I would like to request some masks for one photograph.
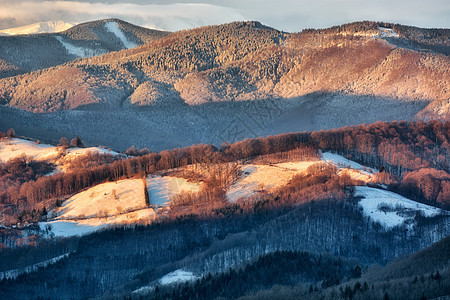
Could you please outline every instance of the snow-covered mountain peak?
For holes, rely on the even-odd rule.
[[[68,29],[76,25],[78,23],[69,22],[65,22],[61,20],[57,20],[59,21],[54,21],[42,22],[31,24],[15,28],[11,28],[0,30],[0,35],[17,35],[30,34],[47,33],[51,33],[60,32]]]

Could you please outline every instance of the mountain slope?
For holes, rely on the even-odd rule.
[[[1,106],[0,112],[4,117],[0,124],[2,130],[13,127],[30,131],[30,122],[40,135],[34,137],[59,139],[61,135],[81,135],[88,144],[107,144],[120,149],[133,145],[156,149],[200,143],[216,143],[291,131],[327,129],[351,125],[381,121],[424,119],[448,119],[450,112],[450,58],[440,53],[414,46],[417,40],[423,44],[440,46],[448,44],[449,30],[424,30],[426,39],[417,38],[416,29],[403,26],[401,32],[392,24],[370,22],[349,24],[338,30],[307,30],[298,34],[289,34],[264,26],[257,22],[238,22],[217,26],[211,26],[177,32],[135,48],[70,62],[60,66],[0,80],[0,104],[32,112],[55,113],[43,115],[31,114]],[[104,23],[98,22],[86,29],[81,24],[69,30],[67,36],[81,36],[83,41],[101,39],[102,34],[115,34],[107,30],[100,34],[94,29]],[[412,42],[406,46],[398,46],[400,39]],[[124,44],[116,34],[116,43]],[[129,43],[139,43],[135,40],[127,37]],[[61,119],[69,123],[61,127]],[[78,110],[74,114],[66,110]]]
[[[82,57],[88,57],[128,48],[129,45],[137,46],[167,35],[166,32],[148,29],[133,25],[117,19],[108,19],[80,24],[62,32],[7,36],[0,36],[0,60],[4,61],[19,70],[18,74],[54,66]],[[10,69],[0,66],[0,78],[15,75],[7,72]],[[125,37],[125,44],[123,40]]]
[[[428,52],[417,52],[398,47],[381,37],[337,33],[309,32],[298,34],[286,34],[263,26],[256,22],[249,22],[207,27],[175,33],[159,41],[128,51],[70,63],[60,67],[1,81],[3,103],[28,110],[38,109],[43,112],[74,108],[90,103],[104,103],[108,107],[118,108],[124,101],[144,105],[165,101],[168,93],[190,105],[221,101],[238,101],[273,98],[293,98],[315,92],[336,92],[351,95],[373,95],[393,99],[430,101],[450,98],[450,93],[447,89],[450,78],[450,62],[448,57]],[[66,37],[81,36],[84,41],[102,39],[102,34],[95,32],[96,23],[87,30],[82,26],[76,26],[65,33]],[[74,81],[58,83],[52,82],[61,78],[70,73]],[[84,98],[82,104],[70,97],[73,86],[77,87],[74,98]],[[40,89],[42,84],[52,83],[52,90],[44,91]],[[87,82],[84,86],[76,80]]]

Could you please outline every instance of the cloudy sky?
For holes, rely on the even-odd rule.
[[[349,22],[364,20],[384,21],[424,27],[450,28],[450,0],[309,0],[154,0],[79,0],[75,1],[10,0],[0,0],[0,29],[11,28],[44,21],[53,21],[60,20],[77,23],[99,19],[114,17],[139,25],[172,31],[205,25],[224,23],[239,20],[258,20],[267,25],[279,29],[291,32],[295,32],[305,28],[322,28]]]

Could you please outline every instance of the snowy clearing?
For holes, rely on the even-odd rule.
[[[7,162],[8,160],[16,158],[24,154],[29,157],[36,161],[51,160],[56,159],[58,155],[59,151],[58,147],[53,146],[44,144],[38,144],[35,142],[16,138],[9,139],[0,139],[0,162]]]
[[[105,22],[105,27],[108,31],[113,33],[116,37],[120,39],[124,46],[128,49],[133,48],[138,46],[136,44],[129,41],[128,40],[124,34],[122,30],[121,30],[116,22],[107,22],[106,24]]]
[[[381,37],[394,37],[398,38],[399,36],[399,34],[392,29],[391,28],[379,27],[380,33],[381,33]]]
[[[433,217],[443,212],[441,209],[437,208],[413,201],[395,193],[388,191],[362,186],[357,186],[355,189],[355,195],[364,197],[358,204],[362,206],[364,215],[369,217],[382,225],[387,229],[404,224],[413,224],[416,213],[420,211],[426,217]]]
[[[40,227],[45,230],[46,226],[51,225],[51,232],[58,236],[69,236],[86,234],[108,226],[135,223],[141,221],[148,221],[156,219],[156,213],[152,208],[148,208],[145,202],[144,187],[143,179],[127,179],[115,182],[111,182],[98,185],[77,194],[65,201],[61,207],[54,211],[50,212],[50,215],[56,215],[53,220],[46,222],[41,222]]]
[[[42,230],[46,230],[49,225],[51,229],[51,233],[58,237],[67,237],[74,236],[78,235],[79,236],[91,233],[106,226],[98,226],[83,224],[81,222],[73,221],[61,221],[57,220],[59,221],[41,222],[40,221],[39,225]]]
[[[239,199],[251,196],[261,191],[280,187],[288,183],[294,175],[301,172],[294,168],[290,169],[282,167],[265,165],[243,165],[242,170],[243,176],[235,183],[230,187],[226,194],[227,201],[235,202]],[[299,169],[300,165],[297,166]]]
[[[81,58],[92,57],[97,55],[106,54],[107,52],[106,50],[98,49],[92,49],[81,47],[76,46],[66,41],[60,36],[56,36],[56,38],[64,47],[69,54]]]
[[[141,209],[146,207],[144,191],[144,182],[140,179],[126,179],[118,181],[100,184],[77,194],[67,200],[63,204],[56,212],[59,219],[92,218],[95,217],[112,216],[134,210]]]
[[[282,168],[284,168],[298,171],[302,172],[307,170],[308,167],[315,164],[319,162],[320,161],[302,161],[300,162],[288,162],[276,164],[275,166]]]
[[[305,172],[309,166],[319,163],[321,161],[302,161],[300,162],[288,162],[271,165],[255,165],[251,164],[242,166],[241,169],[243,174],[241,178],[230,187],[226,193],[227,200],[231,202],[235,202],[241,198],[249,197],[263,191],[269,191],[284,186],[292,179],[294,175]]]
[[[99,147],[79,148],[70,148],[64,149],[64,148],[35,142],[17,138],[8,139],[0,139],[0,162],[6,162],[12,159],[25,155],[36,161],[46,161],[55,163],[58,167],[53,174],[66,170],[67,166],[74,158],[91,153],[108,154],[115,156],[121,155],[122,154]],[[46,175],[52,175],[51,173]]]
[[[101,229],[113,226],[117,226],[136,223],[143,220],[148,221],[156,219],[156,212],[151,208],[145,208],[131,212],[112,216],[105,218],[93,218],[78,220],[58,220],[46,222],[40,222],[39,225],[42,230],[46,230],[46,227],[50,225],[51,231],[55,236],[68,237],[77,235],[79,236],[91,233]]]
[[[147,179],[147,186],[151,205],[168,205],[172,197],[184,191],[189,192],[197,192],[200,190],[201,184],[188,182],[186,179],[182,178],[167,176],[162,177],[160,176],[154,177],[150,175]]]
[[[340,175],[346,173],[354,180],[360,180],[366,183],[371,181],[374,174],[378,172],[378,170],[373,168],[366,167],[337,154],[329,152],[322,153],[322,160],[327,163],[335,165],[339,170],[338,174]],[[364,169],[368,170],[372,169],[372,173],[364,170]]]

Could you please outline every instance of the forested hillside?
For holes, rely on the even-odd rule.
[[[442,234],[436,237],[441,238],[448,234],[448,218],[438,217],[419,224],[413,236],[405,238],[405,231],[401,227],[386,231],[362,218],[356,207],[347,202],[333,200],[299,205],[277,209],[271,208],[273,202],[270,199],[266,205],[256,204],[251,211],[241,213],[239,209],[231,214],[219,215],[208,217],[188,216],[169,223],[165,222],[144,228],[122,229],[96,233],[81,239],[76,248],[58,247],[62,250],[76,251],[57,263],[30,275],[23,275],[14,280],[5,280],[0,283],[0,289],[4,295],[16,295],[17,288],[21,290],[24,299],[33,294],[45,297],[59,297],[71,295],[77,297],[89,297],[122,293],[128,294],[143,286],[150,285],[159,278],[177,269],[184,269],[197,275],[226,271],[230,267],[236,267],[269,251],[278,250],[324,252],[358,258],[360,265],[374,263],[385,263],[400,254],[413,253],[435,241],[428,239],[430,231],[441,230]],[[350,268],[354,268],[359,262],[354,262]],[[42,285],[47,281],[47,289]]]
[[[81,135],[89,146],[104,145],[123,151],[132,145],[157,151],[170,148],[202,143],[214,144],[302,130],[320,130],[379,121],[449,119],[449,57],[439,52],[414,46],[415,40],[431,45],[445,45],[448,39],[448,30],[425,30],[397,25],[382,23],[356,23],[344,26],[340,29],[308,30],[293,34],[278,31],[255,22],[240,22],[176,32],[164,37],[165,33],[149,33],[150,37],[156,39],[136,48],[78,60],[54,67],[0,80],[0,131],[13,127],[22,135],[35,137],[47,142],[57,142],[62,135]],[[75,26],[68,34],[74,39],[77,34],[91,42],[112,34],[103,24],[119,24],[118,30],[127,33],[128,24],[112,21]],[[141,45],[137,38],[141,31],[135,29],[126,42]],[[19,69],[6,60],[3,64],[11,75]],[[123,46],[122,42],[116,37],[110,41]],[[85,40],[72,40],[74,45]],[[97,31],[99,25],[103,31]]]
[[[0,78],[8,77],[55,66],[80,58],[103,54],[129,48],[128,46],[132,44],[135,46],[141,45],[162,37],[168,34],[167,32],[152,30],[134,25],[117,19],[106,19],[97,21],[79,24],[65,31],[58,33],[49,33],[7,36],[0,36]],[[120,37],[120,32],[128,42],[124,44]]]
[[[46,168],[37,163],[27,162],[23,158],[2,164],[4,189],[0,196],[1,201],[14,216],[18,213],[17,209],[28,214],[42,210],[42,204],[49,200],[74,193],[91,186],[110,180],[116,180],[126,177],[140,176],[159,171],[200,163],[209,165],[246,159],[261,155],[292,150],[301,147],[335,151],[354,160],[383,171],[379,176],[380,182],[387,184],[394,190],[406,196],[423,202],[448,208],[450,196],[449,183],[449,122],[432,121],[428,123],[421,122],[415,123],[400,122],[388,123],[379,122],[367,126],[363,125],[328,131],[295,133],[241,141],[233,144],[225,144],[219,149],[211,145],[199,145],[147,154],[133,158],[118,160],[109,164],[102,164],[103,159],[92,158],[97,162],[87,167],[86,163],[81,164],[71,172],[57,174],[50,176],[36,177],[35,173],[39,174],[39,168]],[[9,170],[17,170],[18,174],[27,171],[25,179],[19,175],[11,177]],[[23,163],[28,169],[14,167]]]
[[[344,297],[369,295],[362,281],[356,289],[353,282],[368,265],[375,263],[384,265],[397,257],[414,253],[448,236],[450,228],[448,209],[449,190],[448,160],[449,122],[382,122],[327,131],[293,133],[241,141],[232,144],[224,143],[220,148],[210,145],[199,145],[153,153],[131,147],[127,153],[133,157],[90,155],[75,161],[63,172],[42,176],[53,166],[21,157],[2,163],[1,183],[4,188],[1,197],[3,225],[0,235],[3,247],[11,248],[0,251],[1,295],[17,297],[16,290],[22,290],[20,297],[67,297],[137,296],[183,298],[193,294],[206,295],[213,289],[216,296],[240,297],[265,290],[269,296],[275,284],[286,285],[282,293],[311,295],[339,293]],[[142,225],[111,228],[82,237],[59,238],[49,242],[53,235],[51,226],[28,225],[51,218],[49,212],[55,210],[72,195],[99,184],[130,178],[140,179],[148,175],[159,177],[167,174],[203,184],[197,192],[186,192],[173,197],[163,211],[149,199],[145,200],[156,213]],[[285,169],[290,166],[303,168],[284,184],[272,188],[256,187],[259,191],[232,201],[227,197],[230,186],[257,173],[252,168],[274,168]],[[393,191],[428,204],[444,208],[411,209],[396,200],[395,206],[383,201],[375,208],[382,216],[393,213],[405,220],[392,226],[368,212],[362,201],[371,195],[360,193],[361,188],[374,194],[390,195]],[[360,172],[371,179],[367,183],[351,174],[353,167],[326,162],[335,155],[330,150],[361,163]],[[279,273],[277,281],[255,281],[244,279],[250,276],[256,278],[262,273]],[[383,289],[372,274],[365,281],[377,288],[370,295],[387,292],[393,296],[392,289]],[[188,281],[200,279],[193,285],[183,284],[177,288],[177,274],[184,274]],[[242,285],[230,289],[224,278],[241,278]],[[290,260],[296,267],[285,273],[282,265],[276,262]],[[267,260],[273,260],[273,269],[265,271]],[[448,273],[440,265],[444,283]],[[424,279],[418,286],[427,291],[422,283],[429,282]],[[26,267],[32,273],[24,274]]]
[[[305,31],[299,34],[289,34],[265,27],[257,22],[246,22],[207,27],[178,32],[135,49],[71,63],[57,68],[1,81],[3,103],[28,110],[51,111],[74,108],[87,104],[101,103],[109,107],[119,107],[125,102],[130,101],[140,106],[158,102],[158,95],[164,95],[175,89],[174,97],[190,105],[220,101],[238,101],[274,98],[293,98],[315,92],[337,92],[352,95],[373,95],[396,100],[412,100],[429,102],[449,98],[445,88],[448,83],[448,57],[430,52],[414,51],[398,47],[382,37],[375,36],[374,27],[384,25],[394,27],[390,24],[373,23],[369,31],[363,28],[356,33],[349,29],[336,33],[332,30],[320,31]],[[71,73],[75,83],[78,79],[89,78],[86,87],[74,90],[69,82],[55,84],[52,90],[43,90],[39,84],[52,81],[55,76]],[[446,43],[447,31],[442,31],[436,44]],[[91,38],[93,29],[82,33],[83,38]],[[83,27],[77,26],[67,32],[69,36]],[[404,37],[413,30],[402,27]],[[121,90],[125,91],[112,98],[112,94]],[[85,98],[83,104],[76,99]],[[443,116],[441,111],[436,116]]]

